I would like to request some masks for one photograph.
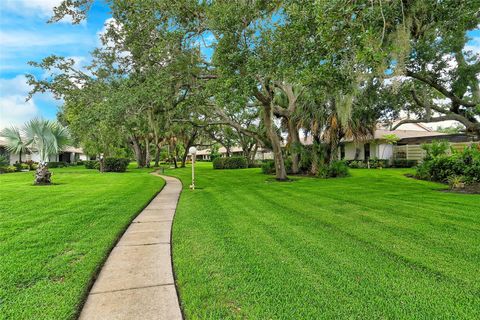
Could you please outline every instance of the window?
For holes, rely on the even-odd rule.
[[[342,144],[340,146],[340,157],[342,161],[345,157],[345,146],[346,145]]]

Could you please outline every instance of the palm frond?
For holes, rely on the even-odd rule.
[[[13,126],[9,128],[5,128],[0,132],[0,136],[4,137],[7,141],[6,149],[10,152],[16,154],[18,154],[26,151],[28,145],[24,140],[19,129],[17,127]]]

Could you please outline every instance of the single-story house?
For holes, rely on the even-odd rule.
[[[58,154],[50,157],[50,162],[56,162],[60,161],[63,162],[72,163],[81,160],[87,160],[88,156],[85,154],[81,148],[71,146],[67,146]],[[9,161],[11,165],[19,161],[19,155],[15,154],[11,154],[6,150],[7,143],[6,139],[0,136],[0,155],[5,156]],[[22,162],[28,161],[32,161],[39,162],[40,158],[38,151],[34,148],[30,148],[25,154],[22,154]]]
[[[273,153],[269,150],[264,148],[258,147],[255,157],[256,160],[264,160],[273,159]],[[210,160],[211,153],[211,149],[207,148],[202,150],[197,151],[196,159],[206,161]],[[231,156],[243,156],[243,150],[240,146],[235,146],[230,149]],[[224,147],[220,147],[218,151],[221,157],[227,157],[227,149]]]
[[[381,124],[375,131],[373,136],[362,142],[357,142],[347,139],[341,141],[339,151],[339,158],[345,160],[365,160],[374,158],[387,160],[398,159],[406,159],[419,160],[423,159],[424,152],[421,148],[421,144],[443,139],[451,142],[452,146],[460,150],[472,142],[472,137],[462,134],[448,134],[434,131],[420,123],[411,123],[402,125],[397,129],[393,130],[389,129],[396,124],[395,122],[386,126]],[[270,150],[259,147],[255,159],[262,160],[273,159],[273,154]],[[204,160],[210,160],[210,149],[197,151],[197,158]],[[394,144],[389,144],[385,138],[385,135],[391,135],[394,134],[399,140]],[[242,148],[238,146],[231,148],[231,155],[242,155]],[[312,137],[308,136],[301,140],[302,144],[307,145],[312,145]],[[223,146],[219,151],[222,156],[226,156],[226,150]]]

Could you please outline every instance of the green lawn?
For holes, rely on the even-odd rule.
[[[55,186],[33,186],[33,172],[0,175],[0,319],[69,319],[74,318],[86,294],[93,277],[117,239],[123,232],[133,218],[162,187],[164,183],[160,178],[148,174],[146,170],[131,170],[125,173],[99,173],[95,170],[88,170],[78,167],[52,169]]]
[[[188,319],[394,319],[402,318],[415,319],[477,319],[480,312],[480,196],[439,192],[445,186],[404,177],[405,170],[354,170],[350,178],[325,180],[309,178],[300,178],[288,183],[273,182],[257,169],[231,170],[211,170],[211,164],[201,164],[197,170],[197,191],[183,190],[174,224],[173,237],[174,265],[183,308]],[[190,183],[190,169],[178,169],[167,173],[180,177],[187,188]]]

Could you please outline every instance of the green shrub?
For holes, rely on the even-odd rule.
[[[378,159],[374,158],[375,159],[370,159],[369,164],[370,162],[370,168],[376,169],[377,168],[385,168],[389,166],[389,160],[382,159]]]
[[[97,169],[98,171],[99,167],[99,162],[96,160],[86,160],[88,161],[84,161],[85,168],[88,169]]]
[[[60,168],[69,166],[69,164],[65,162],[48,162],[48,167],[51,168]]]
[[[16,172],[16,167],[11,165],[6,165],[8,166],[3,165],[5,166],[0,166],[0,173],[11,173]]]
[[[426,155],[424,159],[425,160],[427,161],[435,158],[441,156],[447,155],[448,150],[450,150],[450,144],[448,141],[444,140],[435,140],[428,144],[423,144],[422,143],[421,148],[426,151]]]
[[[107,172],[125,172],[130,162],[130,160],[126,158],[106,158],[104,161],[104,171]]]
[[[367,166],[365,162],[360,160],[349,160],[351,161],[346,161],[346,164],[351,168],[366,168]]]
[[[345,161],[335,161],[325,166],[320,169],[319,176],[325,178],[346,177],[350,175],[349,172],[349,168],[346,163]]]
[[[398,159],[394,159],[396,160],[393,160],[392,167],[397,168],[411,168],[417,166],[418,162],[417,160]]]
[[[38,167],[38,163],[33,161],[34,160],[31,160],[24,162],[29,165],[31,171],[32,170],[36,170]]]
[[[263,173],[266,174],[274,174],[275,172],[275,162],[272,160],[268,160],[263,162],[261,168]]]
[[[212,160],[213,168],[216,169],[224,169],[224,165],[225,163],[224,158],[217,157]]]
[[[225,158],[217,158],[213,160],[213,168],[216,169],[241,169],[246,168],[249,166],[245,157],[227,157]]]
[[[16,169],[16,171],[21,171],[26,170],[26,171],[30,170],[30,166],[26,163],[16,163],[13,165]]]
[[[429,180],[446,183],[450,180],[454,179],[454,177],[461,177],[466,184],[480,182],[480,150],[475,147],[464,148],[463,152],[457,152],[451,155],[437,155],[424,161],[422,164],[417,167],[416,176],[421,179]]]
[[[3,166],[7,166],[9,165],[9,161],[6,156],[0,155],[0,166],[5,167]]]

